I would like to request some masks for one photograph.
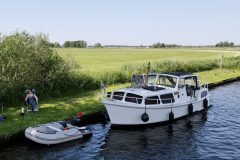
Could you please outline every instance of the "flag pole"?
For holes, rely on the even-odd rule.
[[[100,87],[102,95],[102,99],[104,97],[106,93],[106,89],[104,84],[102,80],[101,81],[101,87]]]

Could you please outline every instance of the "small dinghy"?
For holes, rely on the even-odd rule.
[[[74,126],[67,122],[63,121],[58,121],[60,122],[53,122],[36,126],[37,127],[28,127],[25,131],[25,137],[37,143],[42,144],[49,145],[53,144],[57,144],[70,141],[73,140],[79,139],[90,136],[92,135],[91,131],[86,127],[78,127]]]

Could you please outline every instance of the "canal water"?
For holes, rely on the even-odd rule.
[[[25,159],[27,160],[32,159],[59,159],[70,160],[78,159],[82,160],[87,159],[98,159],[102,160],[123,159],[198,159],[240,159],[240,83],[236,82],[229,85],[222,86],[210,91],[211,95],[211,101],[212,107],[204,114],[200,113],[189,118],[185,118],[178,121],[171,125],[167,125],[144,129],[131,131],[129,130],[112,130],[109,125],[98,124],[89,126],[92,128],[93,134],[91,138],[84,140],[79,140],[49,147],[36,144],[27,140],[22,141],[13,145],[2,148],[0,152],[0,160]]]

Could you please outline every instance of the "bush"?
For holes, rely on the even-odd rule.
[[[70,75],[69,68],[65,64],[63,60],[51,47],[47,36],[43,34],[31,35],[25,32],[17,32],[13,34],[8,36],[1,36],[2,41],[0,43],[0,62],[1,66],[0,75],[0,95],[4,97],[10,104],[19,100],[23,97],[24,90],[28,88],[35,88],[40,95],[43,96],[47,93],[47,95],[52,95],[56,92],[60,92],[64,84],[62,84],[63,80],[68,79]]]

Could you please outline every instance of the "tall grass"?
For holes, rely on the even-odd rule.
[[[219,62],[216,60],[202,60],[198,61],[198,60],[185,61],[181,60],[182,61],[172,60],[168,60],[166,61],[156,61],[151,64],[151,68],[153,72],[192,72],[196,72],[210,70],[215,69],[219,67]],[[122,66],[122,70],[127,70],[127,71],[132,73],[134,72],[139,73],[146,72],[146,69],[147,63],[143,64],[134,66],[129,64],[127,65]]]
[[[148,62],[145,63],[137,65],[127,64],[118,69],[106,72],[98,72],[94,74],[88,74],[80,72],[75,72],[74,75],[75,79],[73,80],[72,84],[82,84],[74,87],[76,88],[83,89],[95,89],[100,88],[100,80],[104,81],[105,84],[112,84],[128,82],[131,80],[131,75],[133,74],[144,73],[146,72]],[[225,58],[221,64],[221,60],[217,59],[209,60],[196,60],[184,61],[180,60],[180,61],[175,60],[161,61],[156,61],[151,63],[151,67],[153,72],[198,72],[211,70],[220,68],[231,69],[240,69],[240,56],[237,57]]]

